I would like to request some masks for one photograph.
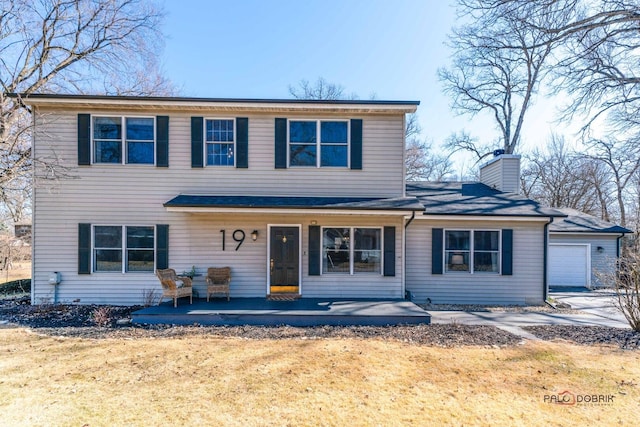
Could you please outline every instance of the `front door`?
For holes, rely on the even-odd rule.
[[[300,266],[299,235],[299,227],[287,227],[277,226],[270,229],[270,294],[279,293],[299,293],[299,270]]]

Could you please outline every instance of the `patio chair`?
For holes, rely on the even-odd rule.
[[[173,298],[174,302],[174,307],[177,307],[177,299],[181,297],[190,297],[190,304],[192,304],[192,282],[190,278],[185,276],[177,276],[174,269],[157,269],[156,274],[162,285],[163,293],[159,303],[159,305],[163,298]]]
[[[222,294],[226,295],[228,302],[230,299],[230,291],[231,269],[230,267],[222,267],[218,268],[212,267],[207,269],[207,275],[206,279],[207,285],[207,302],[209,302],[210,295],[217,294]]]

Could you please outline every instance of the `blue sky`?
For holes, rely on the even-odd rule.
[[[450,52],[443,43],[455,19],[454,11],[447,0],[268,0],[165,0],[167,16],[164,29],[167,39],[163,66],[167,74],[186,96],[245,98],[291,98],[287,87],[305,79],[314,82],[320,75],[328,81],[344,86],[347,93],[356,93],[362,100],[374,96],[381,100],[417,100],[421,102],[418,112],[423,131],[422,136],[439,144],[451,133],[464,128],[484,138],[490,138],[492,124],[481,118],[457,117],[449,110],[449,101],[442,93],[442,87],[437,78],[437,68],[448,65]],[[535,139],[547,134],[549,110],[545,108],[533,113],[529,128],[535,130]]]

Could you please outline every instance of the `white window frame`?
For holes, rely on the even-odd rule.
[[[203,149],[204,151],[203,155],[204,163],[205,167],[215,167],[213,168],[222,167],[236,167],[237,157],[237,123],[235,117],[208,117],[203,119],[203,137],[204,145]],[[233,123],[233,141],[215,141],[207,142],[207,121],[215,121],[217,120],[232,121]],[[220,145],[224,144],[226,145],[231,144],[233,147],[233,165],[222,165],[208,164],[207,148],[209,144],[213,145],[217,144]]]
[[[325,255],[324,248],[324,231],[327,229],[349,229],[349,238],[350,242],[349,247],[349,275],[359,275],[363,274],[368,275],[383,275],[384,269],[384,236],[383,227],[371,226],[343,226],[338,225],[334,226],[322,226],[321,229],[320,248],[321,256],[320,275],[344,275],[348,273],[344,272],[324,272],[324,259]],[[355,229],[372,229],[379,230],[380,234],[380,271],[366,272],[355,272],[355,239]]]
[[[474,229],[452,228],[443,230],[443,248],[442,253],[443,273],[448,274],[461,274],[502,275],[502,229]],[[474,271],[475,253],[474,242],[475,244],[475,232],[498,232],[498,268],[496,272],[488,271]],[[452,271],[447,269],[447,259],[446,255],[448,251],[446,247],[446,240],[447,232],[451,231],[457,231],[468,232],[470,233],[469,254],[469,271]],[[493,251],[478,251],[483,253],[490,252],[495,252]]]
[[[121,165],[146,166],[156,166],[157,130],[156,117],[154,116],[122,115],[114,114],[116,115],[101,114],[99,115],[91,115],[90,127],[91,143],[91,164],[102,165]],[[122,137],[119,141],[121,146],[121,163],[96,162],[96,147],[94,135],[94,118],[102,118],[120,118],[122,132],[121,133]],[[127,118],[138,119],[152,119],[153,125],[153,163],[131,163],[127,162],[128,152],[126,120]],[[132,142],[150,142],[146,140],[132,140]]]
[[[141,224],[129,224],[125,225],[119,224],[91,224],[91,272],[99,274],[145,274],[154,273],[157,268],[157,228],[155,225]],[[127,271],[128,259],[128,248],[126,239],[127,237],[126,231],[128,227],[138,227],[153,228],[154,244],[153,243],[154,261],[153,269],[148,271]],[[121,230],[121,245],[120,249],[122,256],[121,271],[104,271],[96,269],[96,257],[95,253],[96,249],[103,249],[116,250],[116,248],[95,248],[95,227],[119,227]],[[136,248],[138,249],[149,250],[146,248]]]
[[[291,165],[290,152],[290,145],[312,145],[314,144],[292,143],[290,139],[290,128],[291,122],[316,122],[316,140],[315,144],[316,148],[316,168],[343,169],[349,169],[351,160],[350,156],[351,152],[350,148],[351,144],[351,140],[350,119],[340,119],[324,118],[318,119],[295,118],[287,120],[287,166],[290,168],[300,168],[304,169],[314,167],[312,166],[307,166]],[[321,132],[321,124],[324,122],[343,122],[347,124],[347,141],[346,145],[347,157],[347,162],[345,166],[321,166],[322,151]],[[343,146],[345,144],[326,144],[324,145]]]

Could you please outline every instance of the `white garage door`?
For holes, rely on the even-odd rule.
[[[589,270],[589,245],[584,245],[576,244],[572,245],[564,244],[549,244],[549,286],[588,286],[590,277]]]

